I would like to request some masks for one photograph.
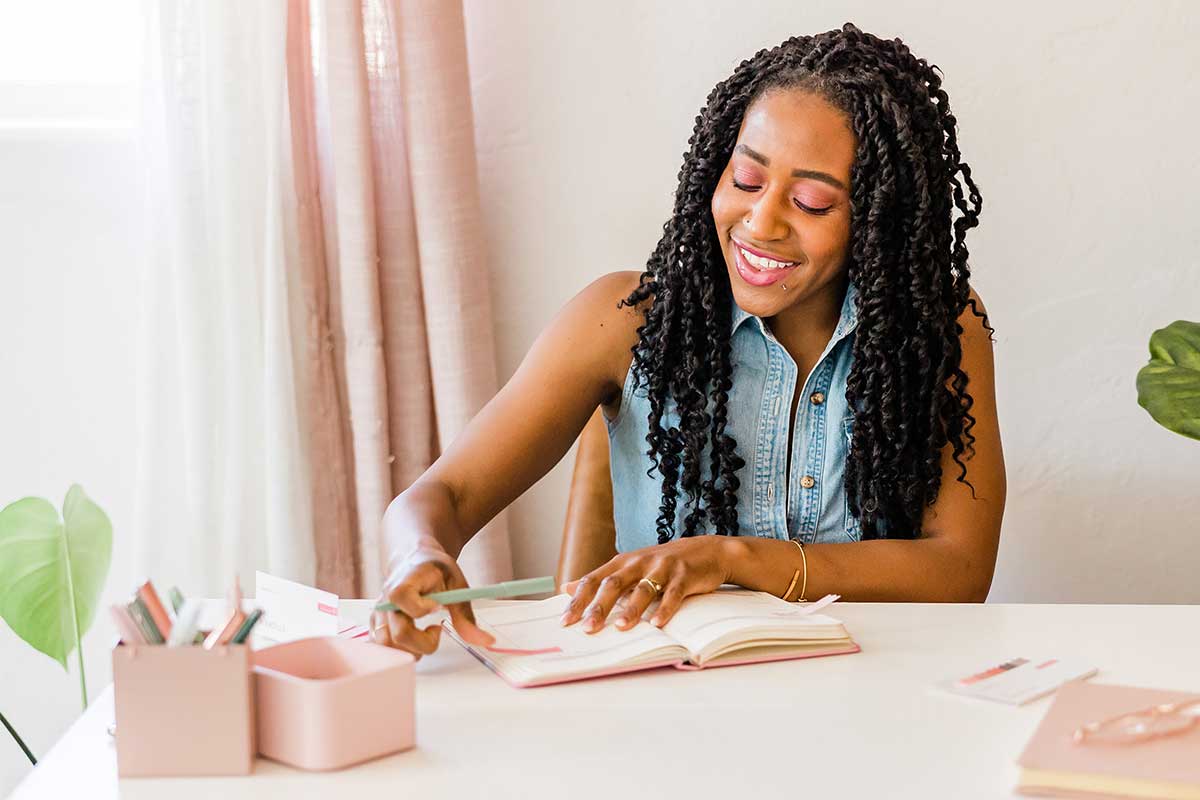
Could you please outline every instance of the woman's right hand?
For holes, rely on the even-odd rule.
[[[467,581],[454,559],[442,549],[432,545],[427,545],[415,551],[393,569],[386,582],[377,603],[389,601],[397,607],[397,611],[372,611],[370,623],[372,637],[375,642],[412,653],[416,659],[437,650],[442,626],[438,622],[423,629],[417,627],[415,620],[443,607],[423,596],[438,591],[467,588]],[[474,645],[487,646],[494,643],[494,637],[477,627],[469,601],[447,606],[455,630],[462,639]]]

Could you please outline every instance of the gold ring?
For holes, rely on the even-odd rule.
[[[645,583],[658,595],[662,593],[663,589],[662,585],[647,576],[642,578],[638,584]]]

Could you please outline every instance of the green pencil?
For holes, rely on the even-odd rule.
[[[555,589],[554,575],[535,578],[510,581],[479,587],[441,591],[423,596],[441,605],[445,605],[479,599],[508,597],[549,592]],[[394,611],[398,610],[394,604],[388,602],[376,604],[375,610],[384,611]]]

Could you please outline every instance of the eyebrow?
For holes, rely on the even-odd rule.
[[[845,191],[846,187],[842,182],[830,174],[816,170],[796,169],[791,172],[792,177],[813,179],[826,183],[839,189]],[[769,166],[770,162],[768,158],[744,144],[738,144],[734,151],[745,155],[764,166]]]

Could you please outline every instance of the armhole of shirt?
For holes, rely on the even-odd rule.
[[[626,416],[626,409],[630,403],[634,385],[636,382],[634,374],[634,361],[632,357],[623,385],[622,392],[616,416],[611,421],[603,411],[601,412],[610,436]]]

